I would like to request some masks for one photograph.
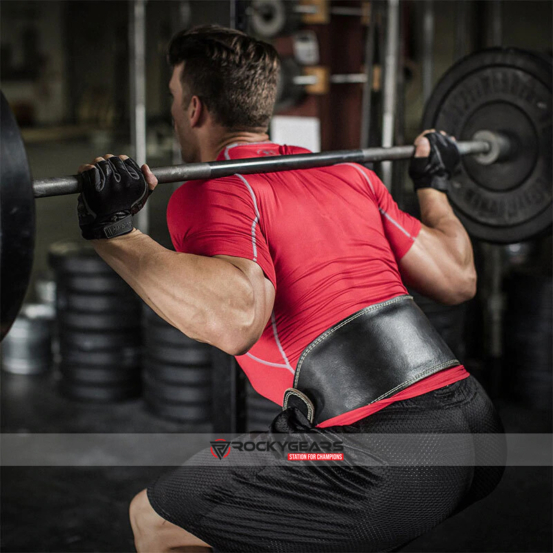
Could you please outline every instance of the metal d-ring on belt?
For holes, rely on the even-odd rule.
[[[391,396],[420,380],[446,368],[455,366],[460,363],[410,295],[402,295],[389,300],[366,307],[334,325],[314,340],[301,354],[295,373],[294,386],[284,392],[283,409],[293,406],[299,408],[314,425],[347,412]]]

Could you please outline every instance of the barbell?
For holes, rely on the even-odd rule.
[[[449,197],[455,211],[472,237],[498,243],[518,242],[536,236],[552,226],[551,166],[552,138],[551,98],[552,68],[551,59],[529,52],[510,48],[486,50],[465,58],[452,67],[439,82],[426,107],[422,127],[444,130],[457,138],[463,161],[453,177]],[[23,142],[14,117],[2,93],[1,97],[0,158],[0,205],[1,339],[8,332],[21,306],[30,278],[34,250],[35,220],[34,198],[79,193],[81,183],[78,175],[32,180]],[[160,183],[217,178],[238,173],[247,174],[313,168],[348,162],[362,163],[407,159],[414,154],[414,146],[395,146],[390,148],[373,148],[306,154],[188,164],[152,169]]]

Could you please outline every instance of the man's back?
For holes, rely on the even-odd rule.
[[[336,166],[305,170],[236,176],[206,181],[190,181],[175,191],[168,208],[168,225],[177,251],[210,256],[222,254],[248,258],[257,262],[276,289],[274,311],[260,339],[247,354],[237,358],[258,392],[281,404],[284,389],[291,387],[297,361],[305,347],[330,326],[365,307],[406,293],[396,262],[409,250],[420,228],[419,221],[400,211],[384,186],[374,173],[356,164],[342,164]],[[229,159],[302,153],[308,153],[305,149],[268,143],[227,146],[217,159]]]

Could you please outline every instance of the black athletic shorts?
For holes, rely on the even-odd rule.
[[[217,551],[248,552],[286,552],[389,551],[410,541],[476,501],[485,497],[498,485],[504,471],[505,447],[502,423],[489,397],[475,378],[470,377],[426,394],[391,404],[380,411],[350,425],[323,429],[334,434],[468,434],[469,443],[453,453],[461,458],[473,455],[475,462],[439,466],[431,461],[441,454],[438,441],[430,439],[423,449],[423,463],[401,466],[396,462],[386,463],[388,450],[371,451],[380,462],[373,466],[303,465],[299,462],[278,466],[182,466],[158,478],[147,490],[149,501],[158,514],[208,543]],[[274,419],[269,433],[303,432],[307,420],[296,408],[288,408]],[[499,441],[475,440],[473,434],[499,434]]]

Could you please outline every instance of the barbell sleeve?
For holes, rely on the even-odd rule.
[[[343,163],[362,163],[401,160],[410,158],[414,154],[415,148],[412,144],[387,148],[373,148],[350,150],[333,151],[309,154],[301,154],[255,158],[250,158],[222,161],[186,164],[153,168],[152,171],[160,183],[167,183],[192,180],[216,178],[228,176],[238,173],[244,174],[263,173],[328,166]],[[33,180],[33,189],[35,198],[49,197],[79,193],[81,189],[81,179],[75,175],[73,176],[46,178]],[[474,140],[457,143],[461,155],[482,154],[488,153],[491,148],[490,142],[486,140]]]

